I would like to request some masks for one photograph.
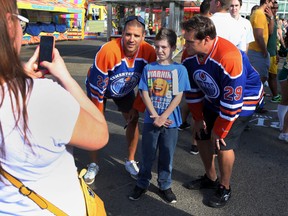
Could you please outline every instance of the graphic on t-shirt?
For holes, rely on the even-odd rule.
[[[164,79],[158,78],[160,79],[156,79],[153,83],[152,93],[157,96],[158,96],[162,97],[166,95],[169,89],[169,87],[168,82]]]
[[[171,102],[172,98],[172,75],[170,70],[166,71],[167,70],[151,70],[149,71],[148,72],[148,85],[149,91],[151,98],[151,100],[155,109],[158,109],[163,111],[167,109],[167,108]]]

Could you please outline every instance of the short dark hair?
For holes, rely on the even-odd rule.
[[[251,16],[253,12],[259,8],[259,5],[254,5],[251,9],[251,14],[250,12]]]
[[[260,0],[260,6],[266,3],[266,0]],[[270,1],[272,0],[268,0]]]
[[[215,1],[219,1],[221,5],[222,8],[228,10],[229,9],[231,4],[231,0],[212,0]]]
[[[200,14],[203,15],[207,14],[209,12],[210,6],[210,0],[205,0],[201,3],[200,8]]]
[[[169,45],[172,47],[176,46],[177,40],[177,36],[174,30],[166,28],[162,27],[164,28],[161,28],[158,32],[155,37],[155,40],[167,40]]]
[[[240,8],[242,5],[242,0],[238,0],[240,4]]]
[[[188,20],[181,23],[181,28],[187,32],[194,31],[195,35],[195,38],[199,40],[203,40],[206,36],[208,36],[212,39],[213,39],[217,36],[216,34],[216,30],[215,26],[210,18],[203,16],[193,16],[192,18]]]

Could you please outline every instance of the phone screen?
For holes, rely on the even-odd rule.
[[[39,65],[41,61],[42,62],[45,61],[52,62],[52,55],[54,44],[54,37],[52,36],[41,36],[40,41],[40,49],[38,63],[38,70],[45,69],[45,68]]]

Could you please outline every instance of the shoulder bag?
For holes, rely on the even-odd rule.
[[[46,209],[48,210],[55,215],[60,216],[68,216],[68,214],[67,214],[53,204],[51,203],[43,197],[38,194],[24,185],[22,182],[4,170],[2,168],[1,173],[6,179],[10,181],[12,185],[19,189],[19,191],[22,195],[26,196],[32,200],[42,209]],[[83,178],[87,170],[83,168],[78,176],[84,196],[85,199],[87,216],[106,216],[106,213],[103,201],[101,199],[86,183]]]

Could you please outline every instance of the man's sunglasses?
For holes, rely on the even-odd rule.
[[[19,19],[20,23],[20,24],[22,28],[23,34],[25,31],[27,23],[29,23],[29,20],[25,17],[21,15],[17,14],[13,14],[13,16],[15,16]]]
[[[125,22],[125,27],[127,23],[133,20],[136,20],[144,26],[145,29],[145,20],[140,16],[131,16],[127,17],[127,18]]]

